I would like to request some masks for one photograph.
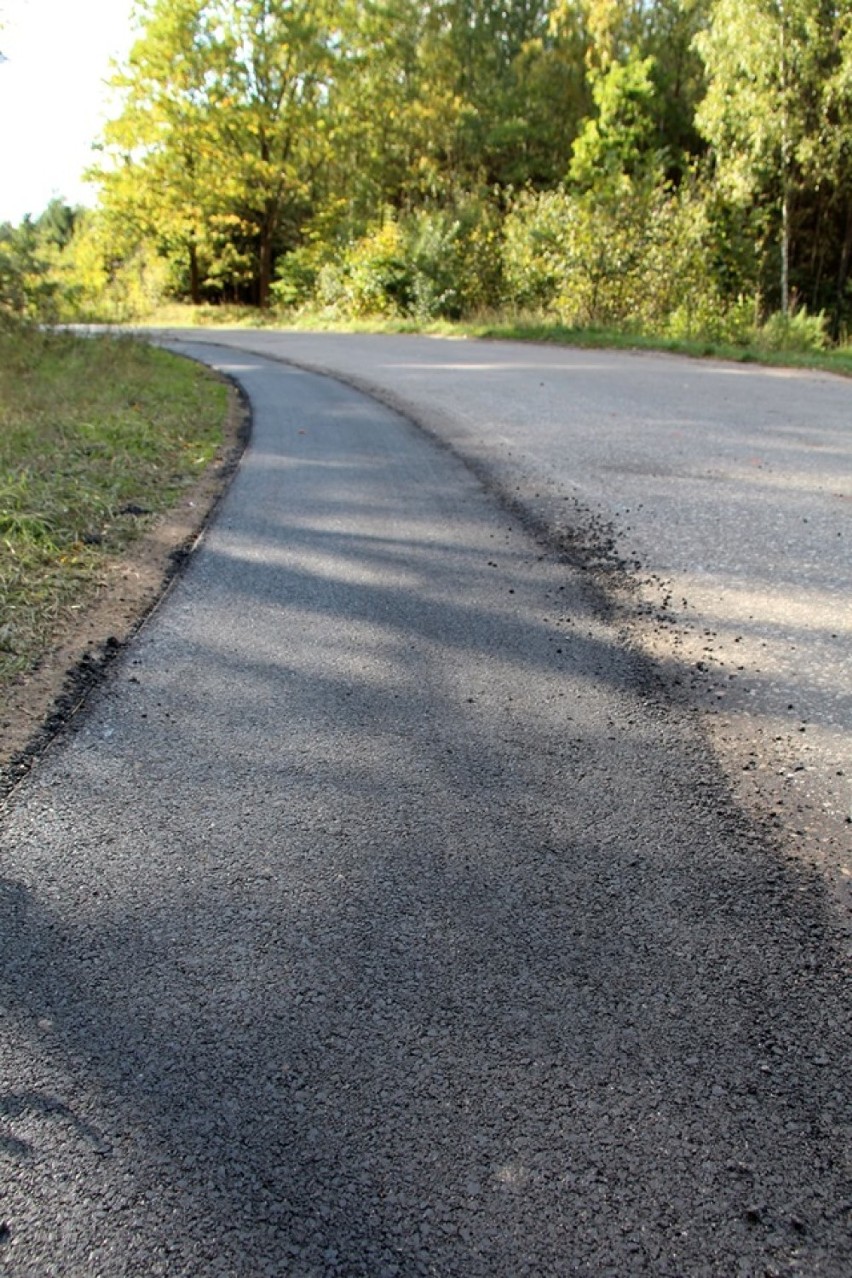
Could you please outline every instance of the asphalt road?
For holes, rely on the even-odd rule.
[[[734,790],[756,815],[770,813],[791,849],[826,874],[848,919],[852,916],[852,382],[832,376],[657,355],[411,337],[261,332],[217,332],[215,342],[264,353],[345,378],[401,409],[472,464],[487,483],[515,501],[558,544],[562,539],[587,567],[617,558],[629,567],[629,576],[604,583],[609,591],[621,584],[621,620],[631,639],[655,659],[673,687],[681,687],[711,717],[707,729]]]
[[[850,1271],[849,1076],[852,1005],[840,921],[824,880],[738,802],[689,699],[673,700],[657,669],[607,612],[600,573],[552,548],[552,529],[534,534],[467,465],[408,421],[342,385],[247,353],[195,345],[194,351],[242,381],[255,407],[253,445],[198,555],[81,716],[4,805],[0,840],[0,1268],[7,1275],[491,1276],[548,1275],[847,1275]]]

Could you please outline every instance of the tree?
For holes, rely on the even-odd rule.
[[[825,68],[817,105],[817,128],[802,142],[799,153],[804,175],[812,185],[815,194],[809,225],[806,229],[813,247],[809,271],[812,282],[812,303],[813,310],[830,297],[834,313],[834,337],[839,336],[852,265],[852,4],[837,6],[833,37],[826,47]]]
[[[479,180],[486,186],[528,183],[539,185],[560,179],[581,112],[572,109],[577,69],[558,57],[559,33],[550,23],[551,3],[547,0],[446,0],[433,6],[437,27],[435,75],[443,73],[459,104],[455,141],[456,163],[462,183]]]
[[[778,295],[783,315],[789,313],[791,297],[791,269],[805,266],[805,257],[796,239],[798,230],[809,226],[826,250],[825,238],[831,231],[814,211],[825,203],[823,183],[833,187],[832,199],[841,203],[852,217],[848,123],[849,85],[848,81],[850,0],[714,0],[709,27],[697,37],[696,46],[705,63],[708,88],[697,114],[697,124],[712,146],[718,185],[734,203],[753,205],[758,215],[767,215],[769,237],[778,237]],[[848,275],[848,254],[840,275]]]
[[[99,172],[105,205],[122,217],[135,218],[140,234],[155,237],[165,254],[185,253],[193,301],[201,297],[204,273],[221,284],[228,274],[239,280],[241,268],[251,279],[254,301],[267,306],[275,254],[309,210],[312,179],[324,159],[322,109],[328,97],[332,4],[309,0],[150,0],[139,8],[140,35],[114,85],[124,93],[123,109],[104,131],[108,162]]]
[[[218,121],[218,136],[227,162],[226,191],[241,228],[257,248],[257,303],[262,307],[268,306],[276,249],[297,238],[299,226],[310,214],[312,188],[328,156],[323,115],[330,91],[337,5],[317,0],[230,0],[217,6],[225,65],[221,80],[225,104]]]
[[[570,171],[571,180],[587,189],[606,187],[613,178],[623,175],[634,177],[658,169],[661,150],[653,115],[654,87],[652,79],[653,59],[633,59],[623,63],[610,61],[605,70],[594,74],[592,92],[597,114],[588,118],[574,145]]]
[[[42,243],[60,251],[68,245],[73,237],[77,225],[83,211],[81,207],[72,207],[60,198],[54,197],[49,203],[44,211],[36,220],[35,225],[38,237]]]
[[[703,64],[694,47],[695,36],[706,26],[710,0],[558,0],[553,9],[553,23],[577,32],[591,88],[605,79],[612,68],[648,62],[648,77],[654,93],[647,100],[658,137],[656,147],[666,152],[669,175],[678,182],[689,169],[692,161],[706,146],[694,125],[694,111],[704,92]]]
[[[309,232],[327,238],[354,239],[382,218],[385,209],[403,210],[435,196],[441,184],[456,108],[444,85],[431,75],[433,68],[425,50],[432,21],[430,10],[415,0],[348,0],[338,5],[330,43],[329,73],[317,123],[321,136],[323,162],[312,171],[313,218]]]
[[[111,82],[123,95],[122,111],[104,129],[105,162],[93,174],[100,182],[103,208],[122,239],[135,232],[135,238],[152,240],[166,257],[184,261],[193,303],[202,300],[202,280],[216,254],[215,219],[220,208],[221,176],[215,122],[217,108],[223,106],[216,74],[222,70],[222,53],[205,0],[150,0],[137,6],[136,15],[141,29],[124,66]]]
[[[558,181],[564,171],[576,129],[586,107],[581,51],[567,48],[563,32],[550,25],[550,0],[438,0],[428,5],[409,0],[364,1],[350,5],[349,47],[340,65],[339,101],[360,126],[359,152],[373,156],[371,168],[391,205],[406,208],[423,201],[452,202],[458,193],[530,183],[536,186]]]
[[[51,262],[34,221],[27,215],[17,227],[6,224],[0,226],[0,311],[31,320],[53,318],[58,284],[51,276]]]

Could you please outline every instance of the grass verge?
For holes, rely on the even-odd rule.
[[[35,667],[66,626],[103,589],[108,565],[164,511],[170,508],[211,462],[222,440],[227,398],[226,387],[197,365],[126,337],[85,338],[63,333],[49,333],[13,325],[0,327],[0,693]]]
[[[465,321],[421,320],[409,317],[369,317],[351,318],[320,311],[284,312],[241,306],[193,306],[176,303],[162,308],[142,322],[140,326],[258,328],[304,331],[366,332],[396,334],[405,333],[501,340],[528,341],[587,348],[660,351],[685,355],[694,358],[716,358],[737,362],[826,371],[852,377],[852,347],[848,346],[825,350],[773,349],[759,342],[743,345],[702,338],[686,339],[632,333],[615,329],[570,327],[552,319],[498,314]]]
[[[555,322],[538,322],[534,320],[499,320],[463,325],[471,336],[509,340],[527,340],[592,348],[607,348],[658,351],[681,354],[696,358],[715,358],[741,362],[827,371],[852,377],[852,348],[846,347],[827,350],[806,350],[772,349],[762,344],[739,345],[706,339],[686,339],[639,335],[605,329],[579,329],[566,327]]]

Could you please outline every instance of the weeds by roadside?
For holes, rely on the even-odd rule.
[[[0,325],[0,688],[34,667],[69,617],[97,593],[107,563],[161,512],[170,507],[211,461],[221,440],[226,402],[226,388],[200,367],[130,338],[112,336],[89,339],[66,333],[50,333],[4,321]]]
[[[826,371],[852,377],[852,346],[830,349],[803,348],[791,340],[788,344],[757,332],[751,342],[739,344],[705,338],[677,338],[632,333],[613,329],[577,329],[561,325],[556,322],[525,319],[498,319],[463,326],[470,336],[511,340],[528,340],[583,347],[644,350],[677,353],[696,358],[716,358],[740,362]]]

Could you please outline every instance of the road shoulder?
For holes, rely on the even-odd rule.
[[[238,466],[249,437],[250,414],[247,402],[231,381],[222,444],[202,476],[183,494],[178,504],[157,519],[123,554],[106,564],[98,593],[81,607],[69,625],[66,618],[53,646],[36,667],[0,694],[0,797],[12,790],[59,731],[81,707],[91,689],[100,682],[116,655],[125,647],[160,602],[198,544]]]

